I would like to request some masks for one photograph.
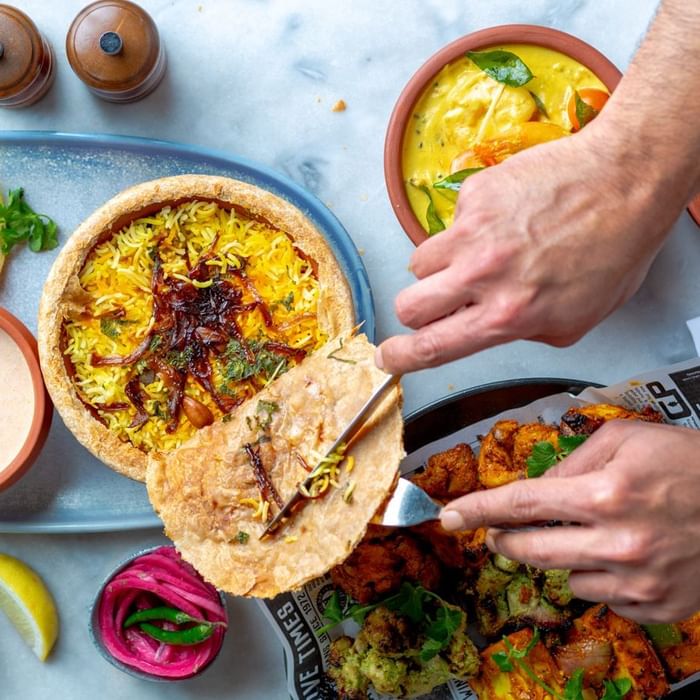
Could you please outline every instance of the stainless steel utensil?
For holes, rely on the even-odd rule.
[[[387,375],[386,379],[381,383],[344,429],[328,450],[324,459],[329,457],[343,444],[347,445],[358,432],[374,409],[388,392],[400,381],[400,376],[394,375]],[[309,488],[314,480],[319,465],[316,465],[307,478],[301,483],[295,493],[277,514],[267,525],[260,536],[261,538],[278,527],[281,521],[288,516],[295,505],[304,498],[300,490]]]
[[[414,525],[439,518],[442,505],[434,501],[420,488],[410,481],[404,478],[400,478],[394,492],[381,517],[381,524],[386,526],[403,527]]]

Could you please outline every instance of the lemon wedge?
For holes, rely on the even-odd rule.
[[[8,617],[19,633],[40,660],[44,661],[52,649],[58,634],[58,616],[54,600],[40,577],[28,565],[13,557],[0,553],[0,608]]]

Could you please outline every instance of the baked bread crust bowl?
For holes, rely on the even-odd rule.
[[[46,281],[39,309],[38,340],[41,366],[47,388],[55,406],[68,428],[81,443],[100,460],[119,473],[140,481],[145,479],[147,454],[119,437],[94,416],[78,395],[72,381],[70,366],[63,354],[63,322],[81,313],[90,299],[80,285],[79,276],[87,258],[94,247],[117,233],[133,220],[155,213],[167,205],[174,206],[193,200],[213,202],[224,208],[233,209],[248,217],[285,232],[294,242],[296,248],[315,263],[319,285],[318,321],[321,328],[330,338],[347,331],[354,325],[354,312],[351,293],[342,271],[324,237],[296,206],[261,188],[231,178],[193,174],[164,178],[139,184],[120,193],[89,216],[69,238],[55,262]]]

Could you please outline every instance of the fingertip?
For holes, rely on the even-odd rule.
[[[383,356],[382,349],[381,345],[376,348],[375,353],[375,364],[379,370],[384,370],[384,361]]]
[[[443,509],[440,514],[440,521],[443,528],[448,531],[452,531],[465,529],[465,522],[460,512],[454,509]]]

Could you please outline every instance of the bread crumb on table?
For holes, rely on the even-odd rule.
[[[346,102],[342,99],[340,99],[332,106],[331,111],[336,112],[341,112],[346,110],[347,106]]]

